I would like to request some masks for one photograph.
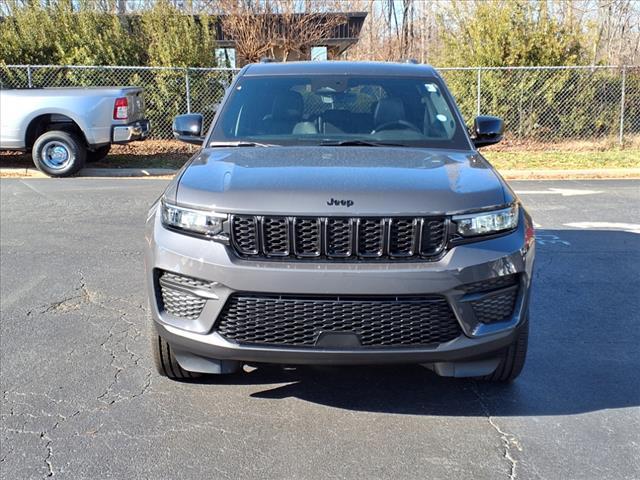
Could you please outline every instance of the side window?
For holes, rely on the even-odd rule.
[[[438,86],[433,83],[426,83],[424,86],[426,92],[422,100],[425,107],[425,135],[434,138],[444,138],[449,139],[453,138],[456,128],[456,122],[453,113],[450,109]]]

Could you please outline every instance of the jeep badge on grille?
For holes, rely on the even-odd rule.
[[[327,201],[327,205],[332,206],[343,206],[350,207],[354,205],[354,201],[353,200],[345,199],[340,200],[338,199],[331,198],[329,199],[331,200]]]

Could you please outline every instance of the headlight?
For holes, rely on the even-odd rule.
[[[485,235],[515,229],[518,224],[518,206],[514,205],[508,208],[494,211],[454,216],[452,220],[455,222],[458,234],[464,237],[470,237],[480,235]]]
[[[169,204],[164,201],[161,202],[162,216],[162,224],[169,227],[207,236],[212,236],[220,233],[222,230],[223,223],[227,218],[227,214],[219,214],[209,211],[205,211],[181,207]]]

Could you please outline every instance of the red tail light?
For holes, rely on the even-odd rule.
[[[128,117],[128,101],[126,97],[120,97],[115,100],[114,108],[113,113],[113,120],[126,120]]]

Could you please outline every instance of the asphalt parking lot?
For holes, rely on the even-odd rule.
[[[148,207],[161,192],[166,180],[78,179],[1,180],[0,185],[1,306],[0,369],[2,396],[0,478],[146,479],[263,478],[312,479],[346,478],[565,479],[640,479],[640,181],[611,181],[511,182],[538,223],[538,256],[533,298],[530,352],[524,374],[512,385],[500,386],[440,378],[417,366],[334,368],[258,368],[237,377],[194,383],[177,383],[158,377],[152,368],[147,331],[147,310],[142,267],[143,225]]]

